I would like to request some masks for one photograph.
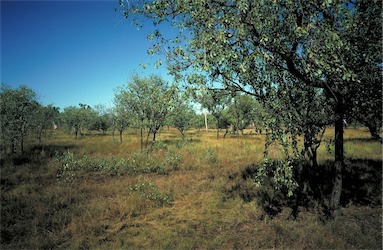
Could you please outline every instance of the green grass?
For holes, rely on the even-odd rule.
[[[14,249],[68,248],[127,249],[138,248],[153,249],[216,248],[220,249],[245,248],[327,248],[382,249],[381,222],[381,172],[382,144],[369,140],[368,131],[361,129],[347,129],[345,133],[345,151],[347,162],[345,185],[349,188],[343,193],[346,201],[334,220],[326,222],[321,221],[321,211],[313,207],[301,207],[297,220],[288,220],[292,208],[286,207],[272,219],[266,216],[256,200],[247,202],[234,192],[229,192],[237,183],[241,188],[240,192],[254,192],[254,183],[241,177],[246,168],[261,161],[263,154],[264,135],[251,135],[247,133],[239,138],[216,139],[214,130],[207,134],[196,130],[188,133],[187,140],[183,142],[175,129],[164,129],[158,136],[159,144],[146,152],[140,152],[139,138],[133,129],[124,134],[124,143],[113,140],[111,136],[87,136],[77,140],[59,131],[53,138],[45,139],[44,144],[31,144],[25,155],[14,157],[3,157],[1,169],[1,249]],[[323,144],[319,150],[319,163],[324,163],[334,158]],[[278,158],[281,154],[276,146],[270,151],[271,157]],[[62,177],[64,165],[69,167],[65,181]],[[329,140],[334,132],[330,128],[325,135]]]

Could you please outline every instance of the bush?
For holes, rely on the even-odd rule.
[[[178,170],[180,164],[182,159],[181,155],[178,154],[173,151],[169,151],[167,155],[164,157],[163,164],[166,168],[172,171],[173,170]]]
[[[208,148],[206,152],[204,157],[207,162],[207,163],[212,164],[216,163],[218,161],[218,157],[216,153],[212,148]]]
[[[172,196],[169,194],[163,194],[159,191],[157,186],[150,181],[145,181],[145,182],[138,184],[137,184],[129,189],[131,193],[136,192],[142,197],[150,200],[154,202],[159,206],[170,205],[173,200]]]
[[[133,175],[143,173],[150,173],[167,174],[169,170],[177,169],[182,157],[171,151],[165,156],[162,163],[153,157],[146,151],[135,153],[127,159],[123,158],[107,157],[95,157],[91,158],[86,155],[80,158],[76,157],[69,151],[56,159],[58,163],[57,179],[64,182],[71,181],[76,177],[78,171],[93,172],[101,172],[110,175]]]

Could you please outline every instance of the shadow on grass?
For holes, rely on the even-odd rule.
[[[179,139],[165,139],[160,141],[168,145],[177,145],[175,146],[180,147],[186,144],[194,143],[198,143],[202,141],[201,139],[197,138],[183,138]]]
[[[51,236],[56,232],[61,231],[71,221],[71,210],[73,206],[80,202],[69,195],[68,189],[60,190],[56,184],[56,177],[57,169],[49,164],[50,159],[62,155],[66,151],[75,147],[69,144],[67,145],[36,145],[29,148],[21,155],[11,155],[1,160],[0,195],[1,210],[0,244],[3,249],[48,249],[57,248],[57,244],[61,240]],[[56,190],[61,192],[56,194]]]
[[[0,159],[1,166],[18,166],[33,163],[31,164],[41,163],[54,157],[63,155],[64,152],[74,149],[76,146],[72,144],[62,144],[44,145],[38,144],[28,148],[21,154],[10,154],[5,156]]]
[[[275,189],[273,181],[273,169],[276,169],[277,163],[270,164],[270,169],[268,173],[268,177],[261,187],[256,187],[255,183],[253,180],[257,173],[258,165],[253,165],[249,166],[239,173],[229,176],[229,178],[235,181],[231,189],[226,191],[228,194],[241,197],[245,201],[249,202],[255,200],[261,206],[265,213],[272,218],[281,212],[284,207],[292,208],[291,218],[296,218],[300,209],[303,208],[307,210],[314,209],[319,209],[325,212],[331,192],[333,176],[333,162],[328,161],[318,167],[318,171],[314,173],[312,167],[305,163],[298,163],[294,170],[294,179],[298,182],[299,186],[295,191],[293,196],[288,197],[287,192],[283,187],[279,189]],[[382,160],[357,159],[346,159],[343,174],[343,188],[340,202],[343,207],[351,204],[361,206],[381,206],[382,202]]]
[[[362,142],[367,143],[378,142],[383,143],[382,139],[376,138],[372,138],[372,137],[370,138],[346,138],[345,137],[344,142],[349,142],[358,143]]]

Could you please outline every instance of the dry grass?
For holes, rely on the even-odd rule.
[[[381,207],[350,205],[341,209],[336,219],[325,224],[319,220],[319,211],[301,211],[297,220],[292,221],[287,219],[291,209],[287,208],[272,220],[262,216],[262,211],[254,201],[246,202],[235,196],[229,196],[224,192],[234,184],[230,177],[239,174],[247,166],[261,161],[263,154],[264,135],[248,135],[217,140],[215,132],[190,131],[187,136],[188,142],[181,143],[179,135],[175,129],[164,129],[159,135],[159,147],[148,154],[160,164],[164,162],[167,172],[163,174],[151,172],[113,176],[100,172],[77,171],[75,176],[68,181],[59,181],[56,177],[60,164],[58,156],[69,150],[78,158],[85,156],[91,158],[128,158],[140,151],[139,137],[131,130],[124,134],[124,142],[113,141],[111,135],[101,136],[89,136],[76,140],[60,132],[25,157],[33,160],[16,161],[4,160],[1,172],[1,248],[75,248],[117,249],[122,248],[168,249],[205,248],[227,249],[238,248],[362,248],[381,249]],[[381,143],[368,140],[369,136],[365,129],[347,129],[345,135],[345,150],[347,158],[381,160],[382,156]],[[165,165],[167,157],[172,156],[171,152],[182,159],[175,168]],[[319,150],[320,163],[333,158],[323,144]],[[149,182],[154,189],[131,189]],[[276,146],[271,152],[273,157],[280,157],[280,152]],[[331,138],[333,130],[326,131],[326,138]],[[168,195],[173,199],[169,202],[163,202]]]

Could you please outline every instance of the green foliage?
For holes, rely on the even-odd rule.
[[[166,151],[168,148],[168,144],[166,142],[162,141],[158,141],[154,143],[153,143],[150,149],[150,151]]]
[[[169,125],[170,125],[178,129],[182,136],[184,137],[187,130],[193,127],[193,119],[196,115],[194,110],[192,106],[188,103],[186,96],[178,95],[179,96],[175,96],[174,104],[170,112],[169,119],[170,117]]]
[[[13,89],[2,84],[0,92],[0,112],[1,138],[3,150],[8,151],[16,152],[16,146],[20,145],[20,150],[22,154],[24,150],[24,142],[25,138],[37,124],[44,122],[44,116],[40,115],[42,108],[40,104],[36,100],[36,93],[31,89],[25,86],[22,86],[17,89]]]
[[[282,160],[276,160],[272,161],[266,158],[262,163],[258,165],[257,171],[254,177],[257,187],[263,186],[264,182],[270,182],[273,189],[278,190],[283,190],[288,197],[293,195],[294,190],[298,187],[298,183],[294,179],[293,172],[293,168],[296,166],[297,162],[290,159],[281,161]],[[265,188],[269,189],[270,187]]]
[[[75,138],[77,139],[80,132],[80,137],[82,134],[84,129],[86,128],[90,128],[94,121],[96,116],[96,114],[90,106],[83,104],[79,103],[79,107],[71,106],[65,108],[63,114],[62,112],[62,117],[65,124],[69,132],[73,129],[74,129],[75,134]]]
[[[217,162],[218,160],[218,156],[216,152],[215,153],[214,149],[209,147],[206,151],[204,155],[204,157],[205,161],[209,164],[213,164]]]
[[[162,206],[167,205],[171,205],[173,198],[170,194],[163,194],[161,193],[156,185],[150,181],[145,181],[145,182],[138,184],[134,185],[133,187],[129,188],[130,193],[136,192],[137,193],[142,197],[146,199],[150,200],[156,203],[157,205]]]
[[[224,117],[225,113],[225,109],[226,109],[231,100],[231,96],[230,92],[224,90],[210,89],[206,89],[195,94],[194,99],[201,104],[202,108],[204,108],[214,117],[216,121],[217,135],[217,140],[219,137],[219,128],[227,128],[229,123],[228,117]]]
[[[130,112],[130,116],[135,118],[136,122],[139,126],[141,128],[147,127],[152,134],[153,132],[153,141],[155,141],[155,137],[160,128],[165,125],[166,119],[173,104],[173,100],[175,92],[175,88],[168,85],[160,76],[154,75],[147,77],[141,77],[135,74],[128,83],[126,87],[121,87],[115,91],[115,99],[116,107]],[[143,139],[141,136],[141,143]]]
[[[166,174],[170,171],[173,171],[178,169],[182,159],[181,155],[171,150],[161,157],[161,160],[146,151],[142,151],[137,153],[133,153],[129,158],[103,157],[89,157],[85,155],[82,157],[76,157],[73,153],[69,151],[56,158],[56,164],[58,165],[57,178],[60,182],[70,182],[75,181],[76,175],[80,172],[101,172],[110,175],[134,175],[148,173]]]
[[[242,131],[257,120],[261,120],[260,117],[256,117],[256,113],[255,109],[257,104],[256,103],[252,96],[248,95],[241,94],[237,93],[234,97],[228,108],[230,114],[232,118],[232,124],[234,128],[234,131],[238,132],[239,130]]]
[[[283,103],[290,97],[282,92],[286,83],[291,91],[303,89],[299,85],[321,89],[327,102],[318,101],[327,107],[330,100],[336,131],[335,146],[336,180],[342,180],[341,168],[344,163],[343,138],[343,119],[347,110],[366,111],[372,115],[366,116],[374,138],[378,136],[377,132],[381,119],[374,119],[374,112],[381,118],[381,91],[377,83],[381,83],[382,53],[381,44],[382,28],[381,2],[374,0],[371,4],[366,0],[352,1],[337,0],[325,1],[276,1],[272,0],[252,1],[203,1],[195,0],[187,1],[179,0],[173,1],[160,0],[151,2],[141,1],[130,4],[120,1],[124,16],[128,18],[144,17],[152,20],[157,31],[163,23],[169,21],[180,32],[173,38],[165,39],[158,30],[157,41],[149,53],[158,53],[165,47],[168,69],[178,79],[185,79],[188,83],[205,87],[211,82],[217,87],[234,92],[242,92],[255,96],[260,100],[267,100],[274,111],[267,125],[278,125],[269,129],[273,131],[269,138],[273,140],[277,139],[283,144],[292,143],[292,148],[296,148],[296,132],[292,117],[297,115],[293,112],[287,112],[291,117],[287,119],[284,111],[302,103],[307,103],[306,96],[295,95],[289,102]],[[305,136],[305,149],[314,164],[323,124],[302,123]],[[334,210],[338,204],[342,181],[334,181]],[[368,93],[376,93],[373,97],[373,101],[369,101]],[[282,132],[283,126],[287,126],[287,133]],[[352,102],[353,94],[357,95],[357,100]],[[286,134],[291,134],[291,140],[286,139]],[[316,113],[311,110],[309,114]]]
[[[179,154],[172,150],[170,150],[165,156],[163,160],[163,164],[165,167],[167,169],[171,171],[173,170],[177,170],[178,169],[180,164],[182,160],[182,158]]]
[[[112,109],[109,109],[104,106],[105,105],[98,104],[100,105],[96,105],[94,110],[96,115],[93,122],[90,127],[91,130],[95,130],[102,131],[103,134],[105,134],[109,127],[110,128],[112,125],[114,120],[113,118],[113,114]]]

